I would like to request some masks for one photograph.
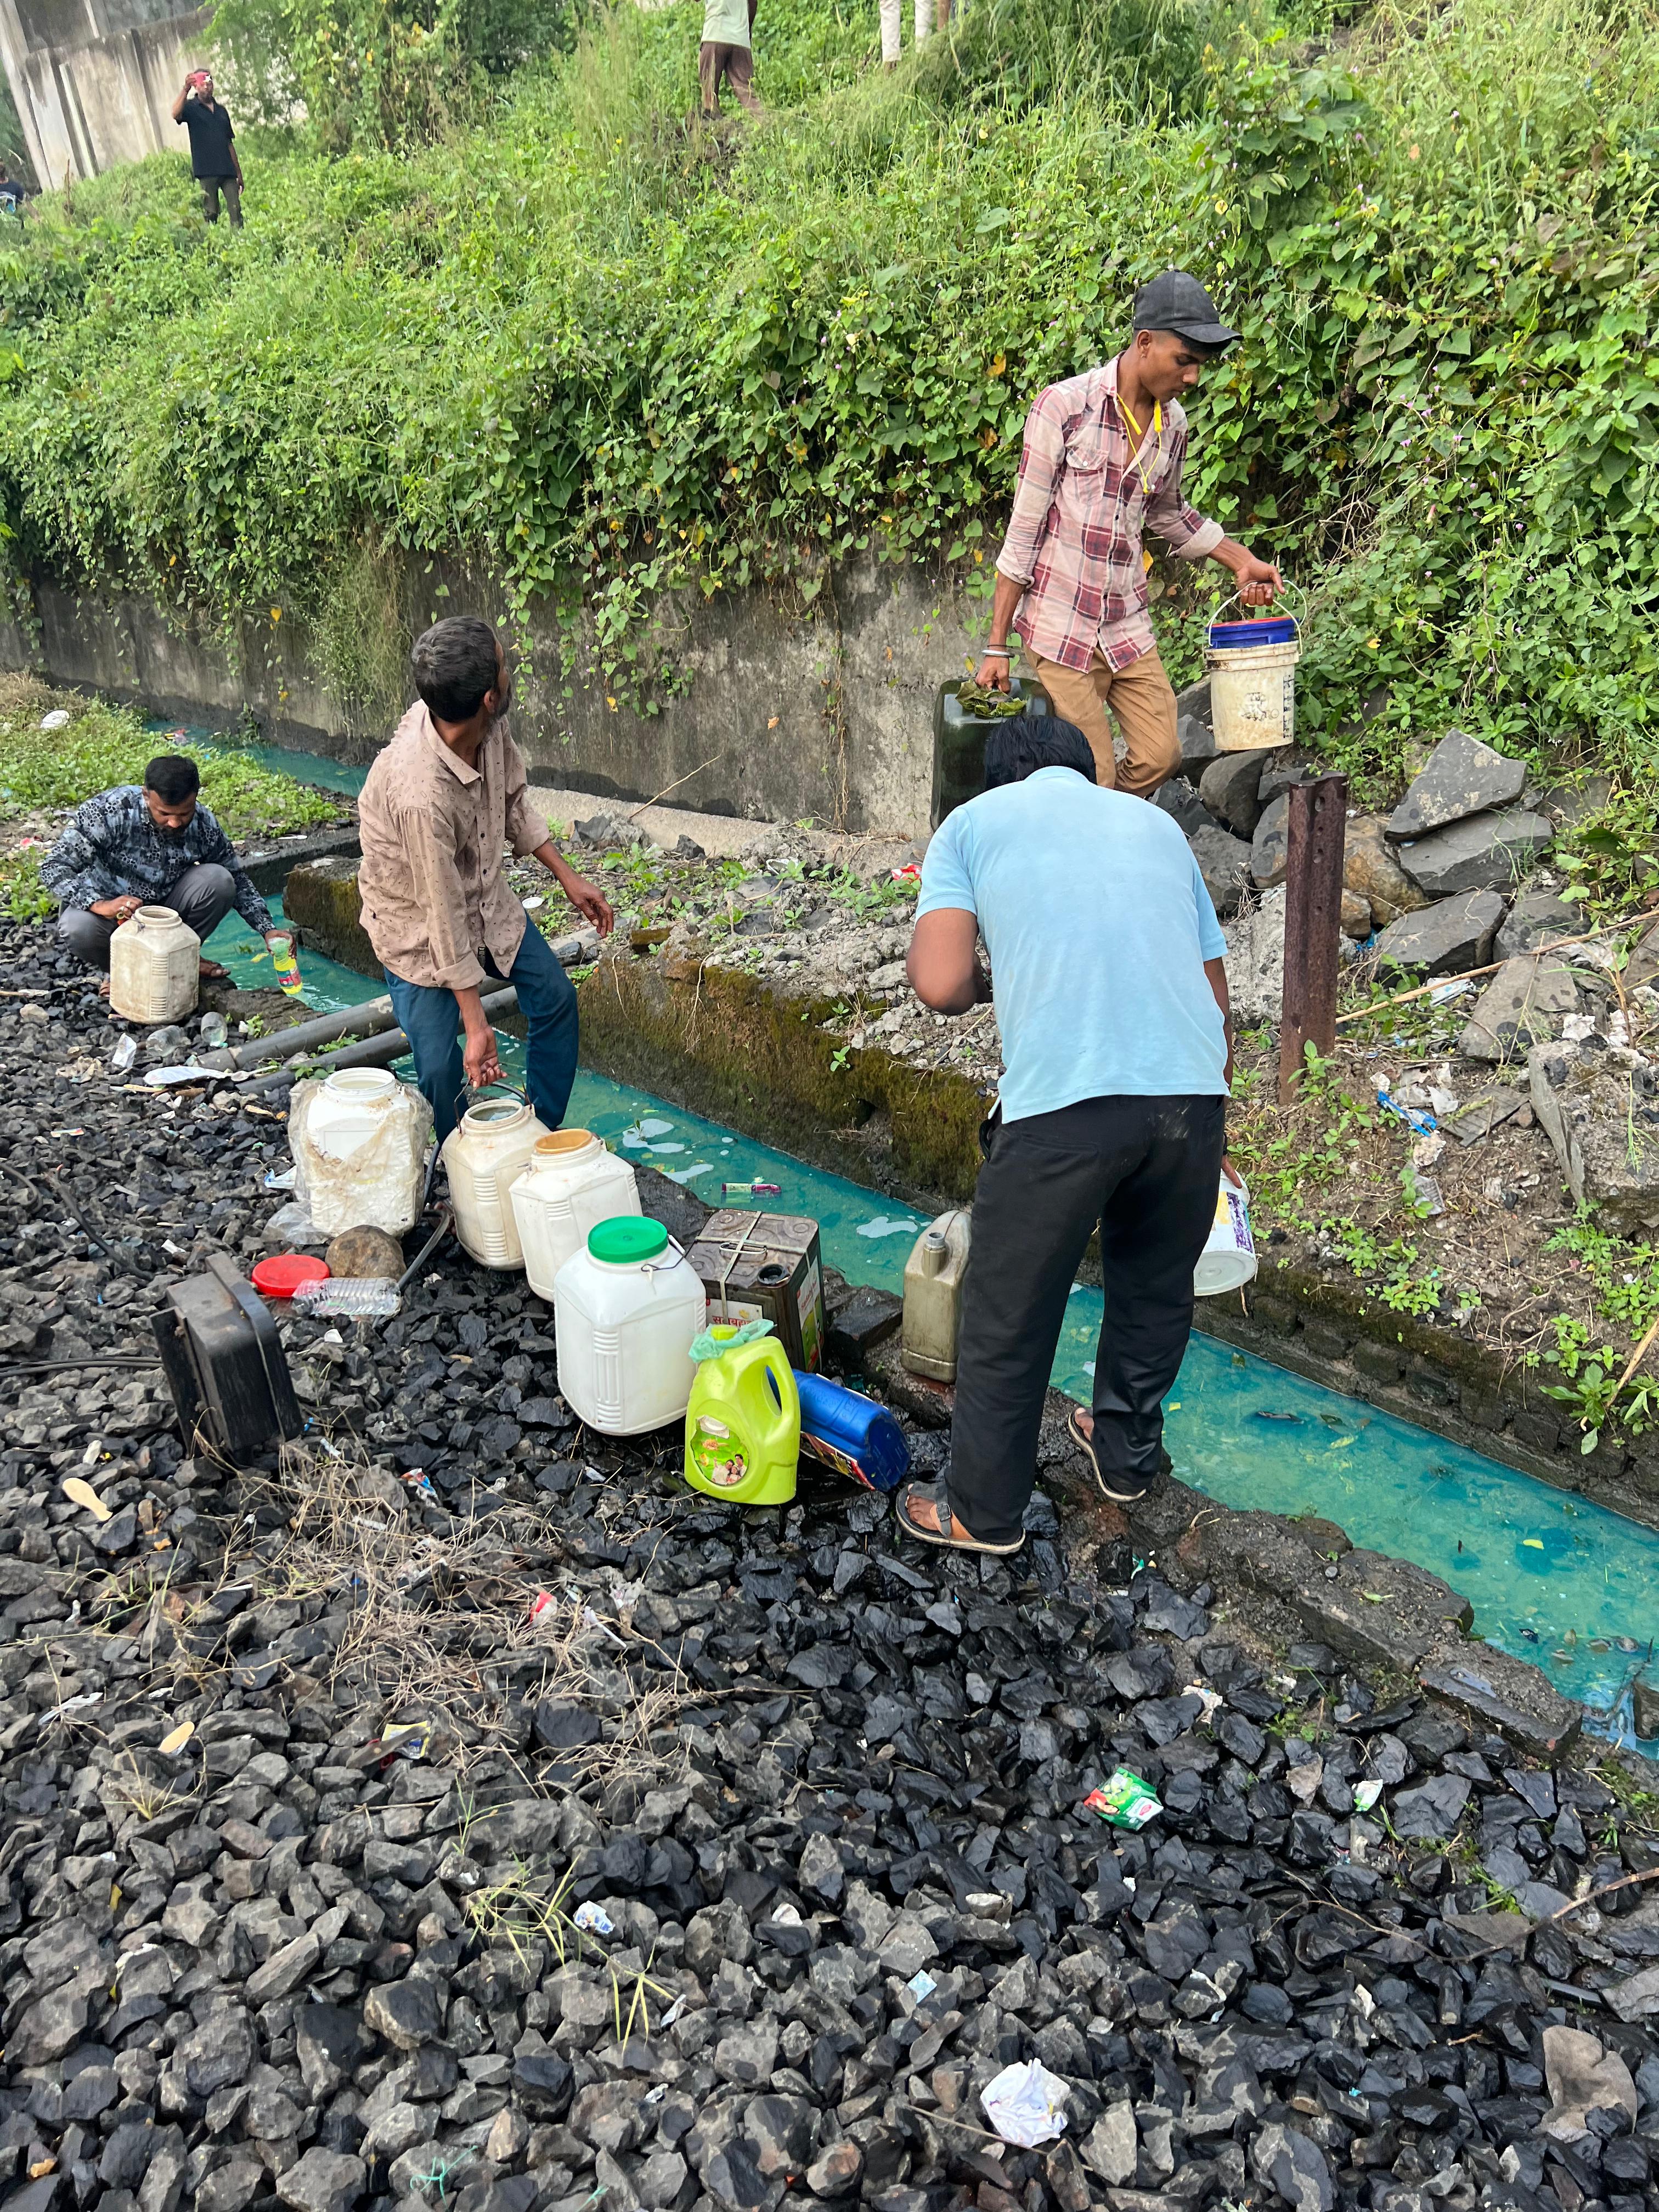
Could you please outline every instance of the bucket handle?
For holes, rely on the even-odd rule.
[[[1298,643],[1308,628],[1307,613],[1310,603],[1306,590],[1289,580],[1281,586],[1278,598],[1293,592],[1302,604],[1304,611],[1300,617],[1292,613],[1286,617],[1281,617],[1273,611],[1255,609],[1247,609],[1244,618],[1261,620],[1289,618],[1296,623]],[[1243,606],[1238,592],[1235,591],[1222,600],[1206,624],[1206,631],[1218,620],[1223,611],[1236,603]]]
[[[464,1103],[476,1103],[490,1091],[506,1091],[528,1107],[531,1103],[527,1089],[505,1078],[501,1078],[470,1091],[465,1084],[456,1095],[454,1103],[456,1109],[465,1110]]]

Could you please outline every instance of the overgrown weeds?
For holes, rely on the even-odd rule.
[[[892,557],[944,568],[970,598],[987,590],[1030,394],[1116,350],[1136,283],[1174,261],[1211,282],[1243,337],[1194,402],[1189,492],[1313,588],[1302,708],[1308,734],[1382,787],[1411,735],[1459,720],[1545,762],[1596,750],[1643,788],[1658,737],[1658,389],[1647,352],[1659,186],[1659,29],[1646,9],[1573,0],[1461,0],[1431,14],[1387,0],[1355,24],[1335,64],[1324,0],[1127,0],[1034,9],[989,0],[889,80],[876,64],[873,13],[847,0],[771,0],[757,34],[765,123],[690,128],[698,20],[685,1],[599,21],[569,60],[522,70],[485,122],[404,159],[368,150],[331,159],[300,129],[261,149],[246,233],[204,234],[175,158],[79,186],[0,259],[0,485],[21,563],[231,619],[275,604],[349,638],[366,545],[478,562],[520,617],[539,596],[562,611],[562,668],[649,708],[679,682],[679,592],[771,587],[793,611],[814,605],[836,564]],[[1155,617],[1176,674],[1191,674],[1212,586],[1177,565],[1156,574]]]

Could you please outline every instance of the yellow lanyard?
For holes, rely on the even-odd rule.
[[[1135,449],[1132,457],[1142,483],[1144,494],[1150,497],[1150,481],[1144,463],[1146,435],[1120,392],[1115,395],[1117,405],[1135,441]],[[1161,438],[1162,429],[1161,403],[1155,402],[1152,420],[1154,438]]]

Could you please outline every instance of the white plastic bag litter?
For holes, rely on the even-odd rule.
[[[997,2134],[1006,2142],[1027,2150],[1057,2139],[1068,2124],[1064,2106],[1069,2093],[1069,2085],[1035,2060],[1006,2067],[981,2092],[981,2106]]]

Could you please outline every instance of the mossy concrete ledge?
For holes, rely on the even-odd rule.
[[[927,1210],[972,1198],[987,1099],[975,1082],[949,1071],[915,1068],[878,1045],[848,1049],[821,1028],[836,1007],[831,998],[788,996],[747,975],[653,945],[636,952],[618,939],[578,984],[583,1064],[842,1174],[849,1174]],[[362,924],[356,860],[330,857],[295,868],[288,878],[284,906],[306,945],[379,981],[383,975]]]
[[[580,984],[583,1059],[599,1069],[842,1174],[848,1174],[927,1209],[971,1198],[979,1161],[978,1133],[988,1104],[979,1085],[948,1070],[916,1068],[879,1046],[848,1047],[821,1027],[836,1008],[833,999],[792,996],[736,969],[714,966],[691,954],[633,952],[620,946],[608,951]]]

